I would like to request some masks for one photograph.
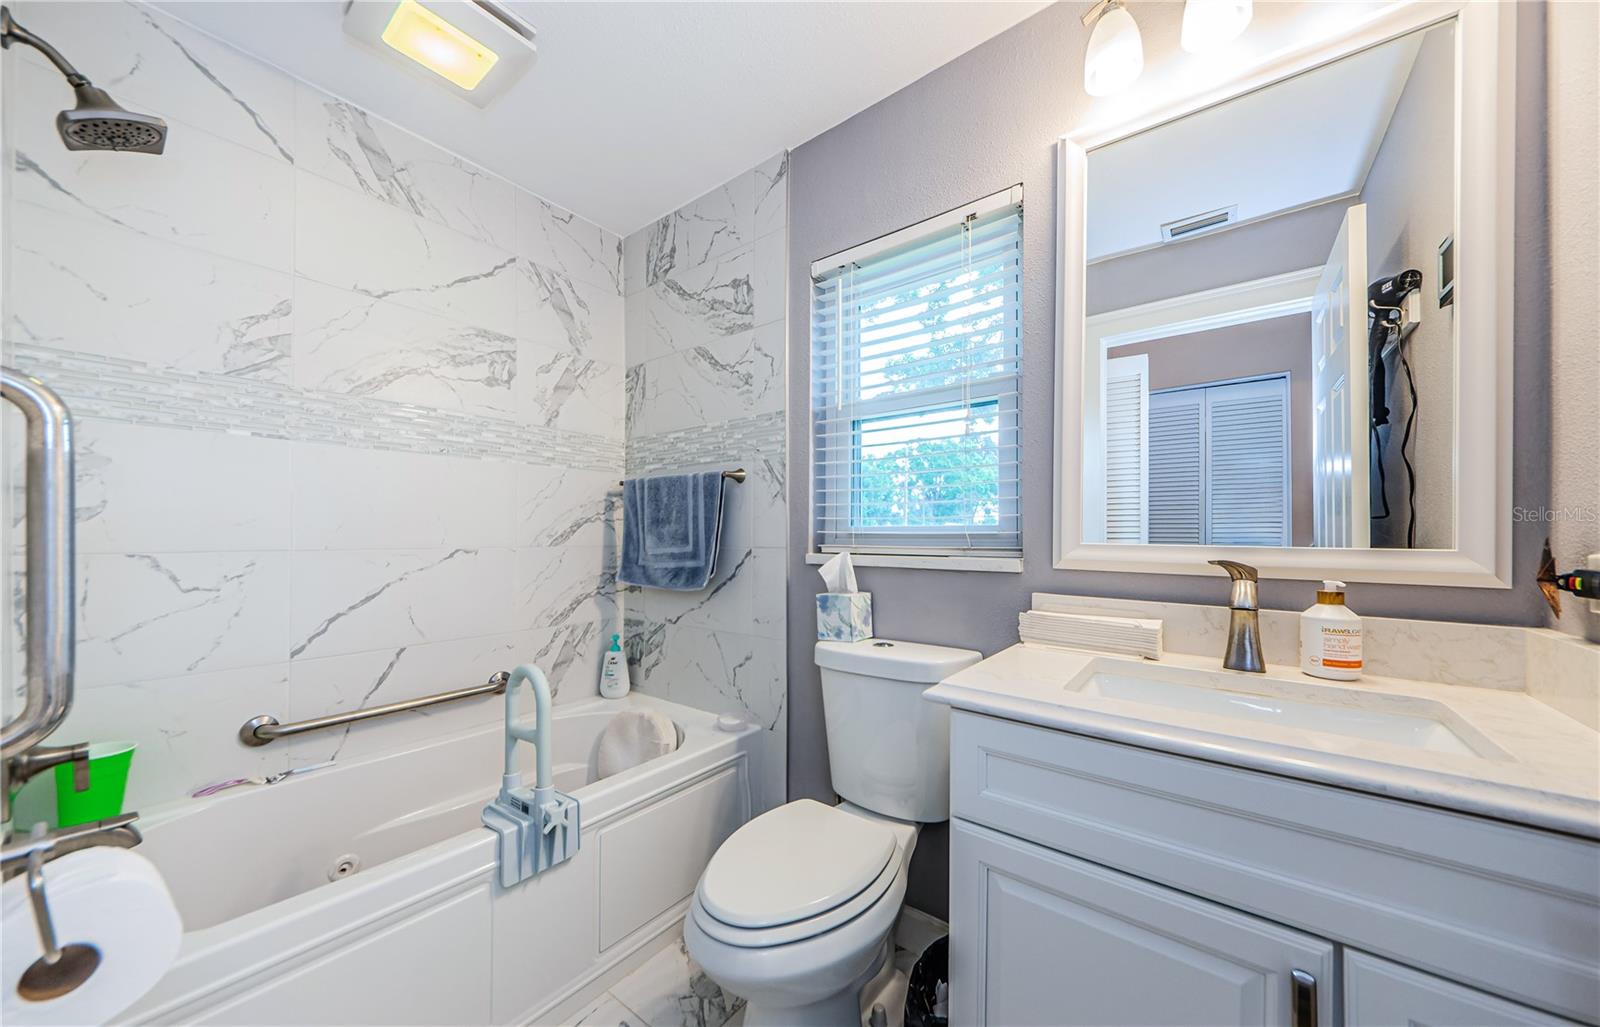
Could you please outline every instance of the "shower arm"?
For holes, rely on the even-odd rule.
[[[13,42],[20,42],[37,50],[49,60],[74,88],[91,84],[89,79],[76,70],[51,44],[16,23],[7,7],[0,7],[0,48],[9,49]]]

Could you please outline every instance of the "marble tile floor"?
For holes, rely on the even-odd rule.
[[[741,1023],[744,1001],[718,987],[691,959],[680,934],[673,942],[598,998],[591,1006],[573,1019],[568,1027],[719,1027]]]
[[[742,1027],[745,1002],[716,985],[691,959],[680,935],[675,941],[601,995],[591,1005],[569,1021],[564,1027]],[[895,967],[907,975],[920,953],[919,941],[932,940],[903,923],[896,933]]]

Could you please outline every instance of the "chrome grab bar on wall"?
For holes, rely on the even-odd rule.
[[[338,713],[284,725],[271,715],[261,715],[244,722],[239,731],[239,740],[246,746],[264,746],[277,739],[458,700],[504,692],[510,675],[503,671],[492,675],[485,684],[342,713]]]
[[[27,420],[26,465],[26,690],[23,710],[0,730],[0,757],[8,758],[22,753],[46,738],[64,720],[73,703],[74,613],[73,549],[74,539],[74,490],[71,417],[63,401],[42,382],[9,368],[0,368],[0,396],[21,409]]]

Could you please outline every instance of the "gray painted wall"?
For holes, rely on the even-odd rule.
[[[1417,548],[1448,548],[1453,545],[1454,449],[1454,305],[1440,307],[1438,300],[1437,255],[1439,243],[1451,234],[1454,216],[1453,169],[1447,157],[1454,149],[1455,34],[1450,26],[1437,26],[1427,31],[1360,196],[1368,206],[1368,281],[1412,267],[1423,272],[1422,321],[1403,344],[1417,395],[1417,415],[1408,451],[1416,474]],[[1372,521],[1372,545],[1383,547],[1405,547],[1409,504],[1402,450],[1405,422],[1412,409],[1408,385],[1397,354],[1388,361],[1391,426],[1379,430],[1384,447],[1390,517]],[[1377,473],[1373,473],[1373,510],[1379,510]]]
[[[1319,266],[1326,263],[1346,210],[1356,200],[1343,198],[1211,233],[1092,263],[1086,270],[1085,315],[1097,314]]]
[[[791,163],[789,446],[797,486],[790,490],[789,597],[790,797],[832,798],[817,671],[813,665],[814,599],[820,580],[803,559],[806,551],[809,383],[808,268],[810,261],[1020,181],[1025,189],[1022,385],[1025,571],[1015,574],[860,568],[860,586],[874,594],[875,630],[884,637],[962,645],[992,653],[1016,642],[1016,616],[1034,590],[1220,604],[1227,594],[1224,578],[1201,571],[1182,578],[1051,569],[1053,383],[1055,340],[1055,141],[1076,124],[1088,103],[1081,90],[1081,4],[1056,4],[794,150]],[[1516,299],[1515,501],[1522,506],[1546,506],[1550,498],[1550,366],[1544,62],[1545,8],[1531,4],[1519,8]],[[1514,527],[1515,589],[1508,591],[1357,584],[1349,592],[1351,607],[1366,614],[1533,625],[1545,623],[1545,607],[1532,582],[1545,527],[1525,521]],[[946,834],[934,827],[920,841],[907,901],[938,914],[946,910]],[[1272,581],[1262,583],[1262,602],[1269,608],[1302,609],[1313,601],[1313,583]]]
[[[1536,211],[1550,223],[1549,255],[1551,301],[1551,431],[1557,442],[1553,453],[1552,493],[1548,521],[1554,553],[1563,570],[1576,566],[1584,554],[1600,552],[1600,407],[1600,321],[1595,315],[1597,296],[1596,275],[1600,265],[1600,81],[1600,4],[1562,3],[1550,10],[1548,72],[1537,82],[1549,96],[1548,210]],[[1559,628],[1600,643],[1600,612],[1590,612],[1584,603],[1565,602]]]

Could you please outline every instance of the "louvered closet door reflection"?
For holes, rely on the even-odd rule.
[[[1206,388],[1208,465],[1207,476],[1209,543],[1218,545],[1289,546],[1290,505],[1287,377],[1277,377]]]
[[[1149,542],[1160,544],[1200,544],[1205,542],[1205,468],[1204,425],[1205,392],[1203,388],[1151,393],[1149,412]]]
[[[1288,378],[1272,378],[1154,392],[1149,399],[1149,541],[1153,543],[1289,546],[1291,521]]]

